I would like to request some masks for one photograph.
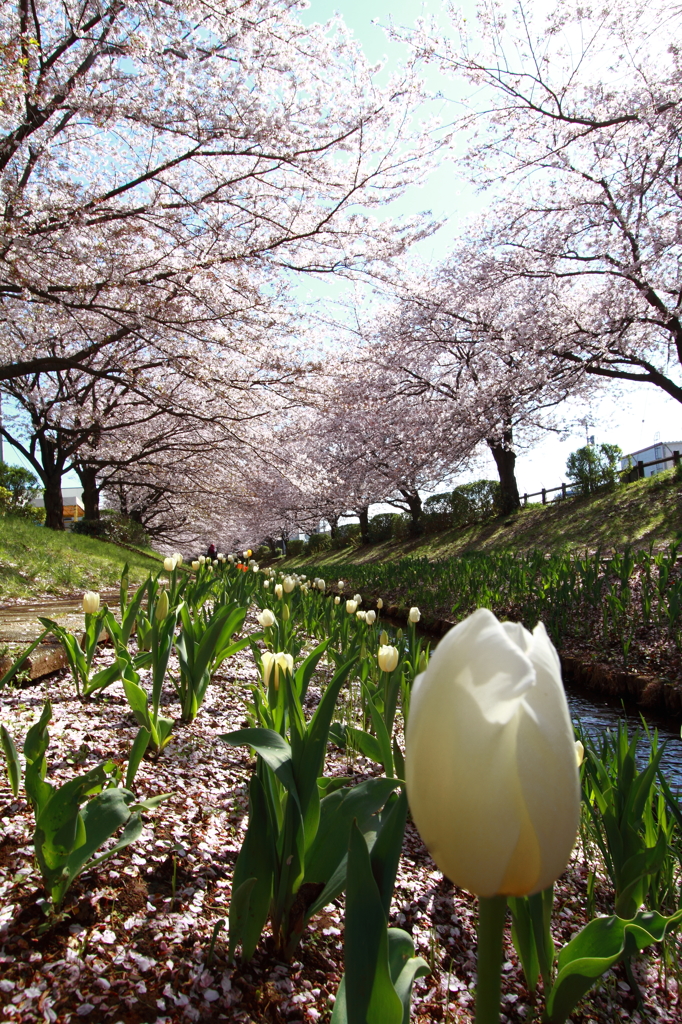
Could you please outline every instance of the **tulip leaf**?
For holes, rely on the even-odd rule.
[[[318,645],[306,658],[296,671],[294,679],[299,699],[303,703],[305,699],[310,680],[320,659],[324,653],[329,643],[329,638]]]
[[[389,946],[387,922],[378,888],[372,873],[370,855],[364,838],[355,822],[351,825],[349,845],[344,948],[345,952],[345,998],[349,1022],[380,1021],[384,1024],[402,1024],[404,1015],[402,1003],[392,981],[389,966]]]
[[[378,739],[365,731],[354,727],[346,726],[345,733],[347,738],[355,749],[356,749],[365,757],[367,757],[379,764],[383,764],[382,753]]]
[[[295,801],[299,802],[298,792],[293,772],[291,745],[281,735],[273,730],[262,728],[248,728],[221,735],[218,737],[233,746],[248,745],[254,749],[292,795]]]
[[[663,939],[668,931],[682,922],[682,909],[669,917],[665,917],[655,912],[639,912],[631,921],[615,917],[600,917],[593,920],[561,949],[558,960],[558,973],[553,987],[547,999],[547,1018],[550,1024],[563,1024],[579,1001],[589,990],[596,980],[620,959]]]
[[[403,1005],[403,1017],[402,1024],[409,1024],[411,992],[413,981],[430,973],[430,969],[427,962],[421,957],[415,957],[414,943],[411,936],[403,930],[396,928],[389,928],[387,932],[388,944],[389,968],[391,978],[397,994]]]
[[[0,725],[0,742],[6,757],[8,777],[14,798],[18,796],[21,777],[21,768],[16,747],[11,736],[4,725]]]
[[[130,788],[133,783],[134,779],[150,740],[152,734],[150,730],[146,729],[141,725],[133,741],[128,758],[128,768],[126,772],[126,791]]]
[[[401,789],[400,793],[391,795],[388,800],[381,816],[381,825],[371,850],[371,862],[373,874],[379,891],[386,918],[388,919],[398,865],[401,854],[408,808],[407,798],[405,790]]]
[[[233,956],[238,945],[242,945],[242,959],[247,962],[252,956],[269,913],[274,881],[274,850],[275,842],[271,827],[266,795],[259,777],[255,774],[251,779],[249,791],[249,822],[246,835],[235,865],[232,886],[233,895],[229,912],[229,956]]]
[[[368,780],[353,788],[337,790],[320,801],[320,820],[317,835],[307,854],[305,882],[327,883],[347,851],[348,837],[351,824],[355,819],[362,834],[377,830],[380,823],[375,815],[385,804],[391,794],[399,784],[396,780],[378,778]],[[342,891],[343,883],[336,894]]]

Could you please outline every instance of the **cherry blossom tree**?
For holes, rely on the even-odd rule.
[[[682,67],[676,40],[682,15],[678,5],[661,0],[652,3],[635,0],[594,8],[566,0],[551,8],[520,1],[508,9],[487,0],[481,4],[478,41],[451,7],[460,37],[438,38],[424,22],[411,38],[417,54],[469,84],[471,94],[459,123],[470,143],[460,166],[481,187],[490,188],[494,203],[481,221],[470,226],[465,247],[478,258],[470,263],[472,290],[497,292],[509,282],[533,282],[537,310],[526,330],[528,351],[557,359],[566,367],[608,381],[649,383],[682,402],[682,346],[679,152],[682,123],[679,99]]]
[[[291,303],[284,303],[284,277],[305,273],[348,273],[367,268],[402,250],[429,227],[422,217],[397,225],[372,218],[372,209],[388,202],[425,173],[436,145],[428,128],[411,117],[422,91],[413,68],[407,67],[383,86],[340,21],[305,27],[298,17],[299,0],[226,0],[216,8],[203,0],[170,0],[148,4],[133,0],[16,0],[0,7],[0,26],[9,63],[0,83],[0,171],[3,193],[3,233],[0,245],[0,381],[74,369],[130,387],[144,372],[169,366],[202,380],[226,354],[279,331],[291,316]]]

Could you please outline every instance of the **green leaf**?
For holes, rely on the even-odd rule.
[[[320,820],[317,835],[306,857],[305,882],[327,883],[346,852],[350,826],[355,819],[363,835],[373,829],[378,830],[380,823],[376,815],[399,784],[396,780],[378,778],[368,780],[355,787],[339,790],[325,797],[320,803]]]
[[[129,705],[134,716],[139,725],[144,727],[153,733],[154,731],[152,727],[148,706],[148,696],[145,690],[141,687],[135,681],[124,674],[122,680],[124,689]]]
[[[295,674],[294,680],[299,698],[302,704],[304,702],[310,681],[320,659],[326,650],[330,639],[326,639],[315,648],[307,657],[297,670]]]
[[[291,747],[287,741],[275,731],[262,728],[251,728],[234,731],[228,734],[222,734],[218,737],[233,746],[248,745],[255,749],[269,767],[298,803],[299,799],[293,772]]]
[[[405,789],[401,789],[399,795],[390,797],[382,815],[381,826],[371,851],[371,862],[372,870],[378,889],[385,915],[388,919],[397,870],[402,848],[405,825],[407,819],[408,805]]]
[[[33,806],[36,817],[54,793],[54,788],[51,784],[44,781],[46,770],[45,753],[49,743],[49,737],[47,727],[51,717],[51,702],[46,700],[40,719],[29,729],[24,742],[23,751],[26,759],[25,780],[24,784],[26,793]]]
[[[354,727],[346,726],[346,732],[347,740],[353,748],[358,750],[362,755],[369,758],[378,764],[382,764],[382,751],[378,739],[365,731]]]
[[[623,920],[617,917],[602,917],[592,920],[560,950],[557,977],[547,1000],[547,1013],[550,1024],[563,1024],[579,1001],[589,990],[597,979],[625,955],[645,948],[653,943],[662,941],[667,931],[677,926],[682,920],[682,909],[667,918],[655,912],[639,912],[632,920]]]
[[[402,1024],[409,1024],[412,985],[415,979],[430,974],[430,969],[426,961],[421,957],[414,957],[414,945],[411,936],[403,930],[395,928],[389,928],[387,933],[388,943],[389,968],[391,979],[403,1006],[403,1019]]]
[[[12,738],[4,725],[0,725],[0,742],[6,757],[8,777],[14,798],[18,796],[21,777],[21,768],[16,748]]]
[[[138,769],[149,743],[151,733],[145,726],[141,726],[132,745],[128,761],[125,783],[125,788],[129,790],[132,786]]]
[[[6,673],[0,679],[0,690],[11,681],[11,680],[21,669],[24,664],[36,648],[51,631],[51,626],[47,626],[35,641],[32,642],[13,663]]]
[[[83,688],[83,695],[88,696],[97,690],[106,688],[118,679],[120,675],[120,667],[118,663],[114,662],[109,666],[97,672],[89,681]]]
[[[269,913],[274,881],[275,857],[275,839],[272,833],[266,795],[260,780],[255,774],[251,779],[249,793],[249,822],[247,832],[235,865],[232,886],[232,897],[229,914],[229,956],[233,957],[238,944],[242,945],[242,959],[247,962],[252,957]],[[244,884],[249,882],[248,889],[243,889]]]
[[[83,844],[73,850],[68,856],[65,867],[71,881],[85,868],[98,849],[123,825],[127,823],[131,815],[130,804],[136,799],[130,791],[120,788],[112,788],[103,791],[86,803],[81,812],[82,818],[85,828],[85,836]],[[98,858],[98,862],[112,855],[114,851],[123,848],[119,844]],[[142,832],[142,821],[136,835],[126,837],[129,843]]]
[[[389,968],[387,922],[380,896],[372,872],[369,853],[364,838],[354,822],[351,827],[349,843],[344,947],[345,953],[345,996],[349,1022],[379,1021],[383,1024],[402,1024],[404,1015],[402,1003],[393,984]]]
[[[527,897],[508,897],[508,903],[512,917],[512,938],[515,949],[520,959],[526,983],[530,992],[535,992],[540,973],[539,959],[531,915]]]

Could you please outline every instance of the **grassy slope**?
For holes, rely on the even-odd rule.
[[[682,535],[682,486],[674,481],[673,470],[623,487],[612,492],[585,499],[574,499],[546,505],[530,505],[510,517],[496,519],[487,523],[428,536],[416,541],[390,541],[365,547],[326,551],[315,556],[291,558],[291,564],[307,565],[394,560],[407,556],[437,559],[473,551],[491,552],[502,549],[529,550],[536,548],[555,551],[565,548],[614,549],[631,544],[640,547],[663,547]]]
[[[159,567],[160,559],[154,554],[146,555],[128,550],[109,543],[67,532],[58,533],[16,518],[0,518],[0,601],[7,601],[17,597],[29,597],[47,594],[67,595],[88,589],[105,590],[117,588],[124,562],[129,562],[131,582],[141,582],[152,568]]]

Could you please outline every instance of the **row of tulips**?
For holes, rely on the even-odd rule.
[[[149,746],[158,755],[169,739],[172,722],[160,715],[161,691],[168,674],[188,720],[192,720],[218,663],[250,644],[260,680],[250,688],[249,727],[221,737],[229,745],[247,745],[257,757],[249,794],[249,825],[234,871],[229,918],[229,952],[248,961],[268,923],[280,953],[290,957],[313,914],[346,891],[346,973],[334,1008],[334,1024],[407,1020],[412,982],[427,969],[406,933],[388,926],[389,909],[408,808],[437,864],[454,883],[480,896],[477,1022],[499,1019],[502,936],[506,912],[511,911],[514,939],[531,990],[542,977],[547,1020],[560,1023],[606,968],[671,932],[682,917],[666,898],[651,906],[664,845],[674,842],[682,825],[681,809],[663,779],[659,787],[657,754],[643,774],[624,753],[596,752],[583,736],[588,755],[580,768],[555,650],[542,624],[532,633],[481,608],[449,632],[432,655],[416,630],[421,611],[413,606],[406,630],[389,631],[381,620],[382,602],[366,611],[361,593],[345,598],[346,581],[337,581],[335,596],[325,581],[259,567],[245,551],[242,562],[230,556],[184,566],[175,555],[164,568],[167,579],[149,579],[130,599],[125,574],[121,585],[120,622],[90,594],[84,598],[86,629],[82,643],[61,632],[77,687],[86,696],[119,677],[140,727],[130,764]],[[595,918],[557,954],[550,934],[553,884],[567,866],[582,819],[584,849],[591,840],[600,850],[617,892],[614,915]],[[384,774],[357,785],[323,773],[329,741],[358,751],[383,767]],[[103,628],[110,634],[116,654],[113,665],[92,674],[94,650]],[[232,640],[252,605],[262,632]],[[142,667],[152,669],[151,705],[139,677]],[[309,717],[309,688],[315,677],[321,695]],[[179,678],[168,672],[172,649],[178,654]],[[679,898],[679,870],[674,870],[671,891]],[[4,743],[16,776],[17,755]]]
[[[480,607],[487,607],[500,617],[514,618],[529,627],[542,620],[555,644],[570,631],[578,636],[598,637],[605,648],[619,650],[626,665],[638,638],[644,639],[648,630],[657,629],[662,639],[676,649],[682,648],[682,576],[679,565],[679,542],[662,551],[628,549],[608,555],[597,551],[592,553],[500,552],[488,554],[474,553],[434,561],[409,557],[381,564],[343,564],[337,567],[354,588],[393,597],[410,593],[425,612],[438,618],[461,618]]]

